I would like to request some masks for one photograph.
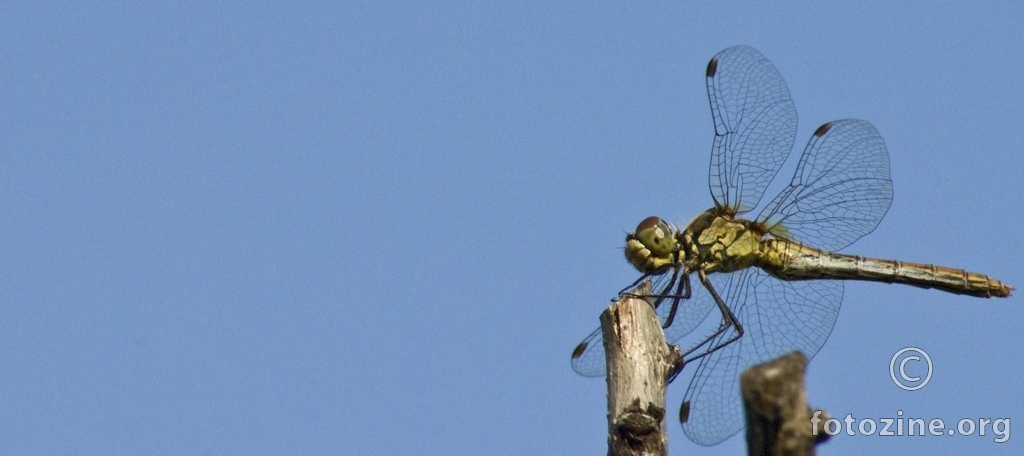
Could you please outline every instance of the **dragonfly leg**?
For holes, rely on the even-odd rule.
[[[643,275],[628,286],[623,289],[618,293],[617,297],[612,299],[613,302],[628,296],[635,297],[639,297],[627,292],[635,288],[643,281],[651,277],[653,275],[649,273]]]
[[[717,331],[698,345],[692,348],[683,354],[684,358],[715,339],[725,332],[730,326],[735,328],[736,334],[723,343],[713,346],[703,353],[692,358],[686,360],[685,363],[689,363],[708,355],[738,340],[744,333],[743,327],[735,316],[718,294],[707,278],[703,268],[698,271],[698,276],[704,286],[710,293],[719,309],[722,314],[723,322]]]
[[[689,274],[683,274],[681,279],[678,284],[675,291],[672,296],[672,306],[662,326],[663,330],[667,328],[673,323],[677,309],[681,299],[689,299],[691,294],[689,279]],[[671,281],[666,288],[666,293],[674,285]],[[679,276],[678,271],[673,278],[673,281]]]
[[[657,294],[651,297],[656,298],[653,305],[656,310],[663,302],[666,297],[675,297],[671,293],[674,286],[678,278],[678,271],[674,271],[672,276],[668,284]]]
[[[677,291],[677,295],[681,295],[680,297],[687,300],[691,298],[692,290],[689,274],[684,272]],[[684,355],[679,357],[672,367],[668,377],[668,383],[672,383],[675,379],[682,371],[684,367],[688,362]],[[666,320],[668,324],[664,325],[663,329],[668,327],[673,319],[676,310],[676,306],[678,302],[678,298]],[[678,293],[679,289],[683,292]]]
[[[680,374],[687,363],[684,357],[680,356],[673,364],[669,372],[667,383],[672,383],[679,374]]]
[[[620,291],[617,297],[612,299],[613,302],[627,297],[645,299],[654,297],[653,306],[656,310],[660,306],[664,299],[668,297],[677,297],[679,293],[672,293],[673,286],[675,286],[679,276],[679,268],[672,268],[664,269],[651,273],[645,274],[628,286]],[[643,281],[652,277],[669,273],[670,270],[674,270],[668,284],[662,288],[658,293],[646,295],[640,295],[633,293],[633,290]],[[686,298],[690,297],[687,294]]]
[[[651,297],[663,297],[667,295],[676,279],[674,275],[668,287],[664,288],[660,294],[650,295],[637,295],[632,292],[640,283],[653,277],[663,274],[667,272],[667,268],[664,268],[657,271],[645,274],[640,277],[628,286],[622,289],[615,298],[611,298],[613,302],[624,298],[629,297],[644,299]],[[655,308],[660,304],[660,300],[655,303]]]

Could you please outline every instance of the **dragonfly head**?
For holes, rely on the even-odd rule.
[[[654,272],[674,263],[679,246],[671,227],[660,218],[652,216],[645,219],[638,225],[634,234],[627,235],[625,254],[628,260],[641,272],[646,274]]]

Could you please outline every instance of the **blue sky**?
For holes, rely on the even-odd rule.
[[[787,81],[799,115],[798,150],[822,122],[849,117],[867,119],[882,133],[890,154],[895,201],[878,228],[845,252],[965,268],[1021,286],[1024,116],[1024,6],[1014,2],[963,5],[923,2],[841,2],[776,5],[736,2],[636,5],[580,2],[397,4],[147,2],[139,5],[8,2],[0,7],[0,340],[0,454],[602,454],[605,450],[605,382],[577,376],[569,366],[569,351],[594,328],[610,297],[637,276],[622,255],[624,233],[649,214],[680,224],[712,205],[706,179],[713,131],[705,90],[704,65],[721,48],[749,44],[773,62]],[[1020,299],[986,300],[885,284],[848,283],[836,328],[808,369],[809,401],[837,416],[959,418],[1024,418]],[[1012,434],[1008,443],[994,444],[991,437],[836,437],[820,451],[829,454],[1017,454],[1022,446]],[[913,393],[897,389],[887,374],[891,355],[906,345],[924,348],[936,364],[931,384]],[[740,454],[741,436],[711,448],[696,447],[672,424],[671,454]],[[669,391],[669,410],[675,410],[687,384],[686,373]]]

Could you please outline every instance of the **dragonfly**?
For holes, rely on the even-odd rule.
[[[743,369],[798,349],[811,359],[823,345],[833,329],[843,297],[845,279],[904,284],[978,297],[1008,297],[1015,288],[988,276],[959,269],[835,253],[874,230],[891,205],[892,197],[888,150],[877,130],[865,120],[847,119],[826,123],[816,130],[800,156],[791,182],[754,217],[748,217],[760,204],[765,191],[791,153],[797,130],[797,113],[784,79],[767,59],[751,47],[739,46],[722,50],[707,64],[706,79],[715,132],[710,163],[709,186],[714,205],[683,227],[671,226],[658,217],[645,218],[626,239],[625,258],[643,275],[618,295],[620,299],[642,280],[651,280],[654,293],[650,296],[665,329],[666,340],[672,344],[695,330],[717,308],[722,319],[717,327],[684,353],[683,367],[699,361],[679,410],[682,430],[695,444],[714,445],[737,433],[744,425],[738,378]],[[600,327],[581,342],[572,353],[572,369],[584,376],[606,376],[606,364]],[[693,274],[700,285],[691,284]]]

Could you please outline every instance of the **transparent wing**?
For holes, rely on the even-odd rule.
[[[758,269],[752,268],[726,275],[725,286],[716,289],[744,327],[746,333],[739,340],[701,359],[683,400],[690,402],[689,418],[681,427],[693,442],[704,445],[714,445],[731,436],[744,427],[744,419],[739,387],[739,374],[748,367],[799,349],[809,358],[815,355],[830,335],[842,301],[843,285],[841,281],[824,280],[806,281],[779,281]],[[728,332],[718,337],[719,342],[735,333]],[[708,295],[705,289],[701,288],[702,295]]]
[[[710,166],[709,181],[710,190],[717,206],[731,208],[733,213],[746,212],[756,207],[768,185],[792,150],[797,126],[797,113],[786,84],[782,77],[770,62],[754,49],[742,45],[723,50],[710,61],[707,72],[707,87],[715,128],[715,135]]]
[[[666,341],[670,344],[674,344],[681,338],[692,331],[706,318],[714,306],[714,302],[705,291],[700,297],[705,299],[680,300],[677,312],[672,325],[665,329]],[[591,377],[606,376],[606,360],[603,345],[602,329],[598,327],[578,346],[577,350],[583,350],[577,356],[572,359],[572,367],[580,375]],[[671,274],[664,274],[652,280],[652,290],[664,291],[671,279]],[[660,320],[664,322],[671,308],[671,300],[666,299],[656,310]]]
[[[815,132],[800,158],[793,181],[765,209],[757,219],[768,226],[770,232],[827,250],[839,250],[874,230],[891,205],[892,196],[888,153],[883,140],[871,124],[863,120],[847,119],[825,124]]]
[[[577,347],[573,354],[571,362],[573,370],[580,375],[588,377],[597,377],[606,375],[606,360],[603,345],[603,339],[601,327],[599,327],[590,333]]]

